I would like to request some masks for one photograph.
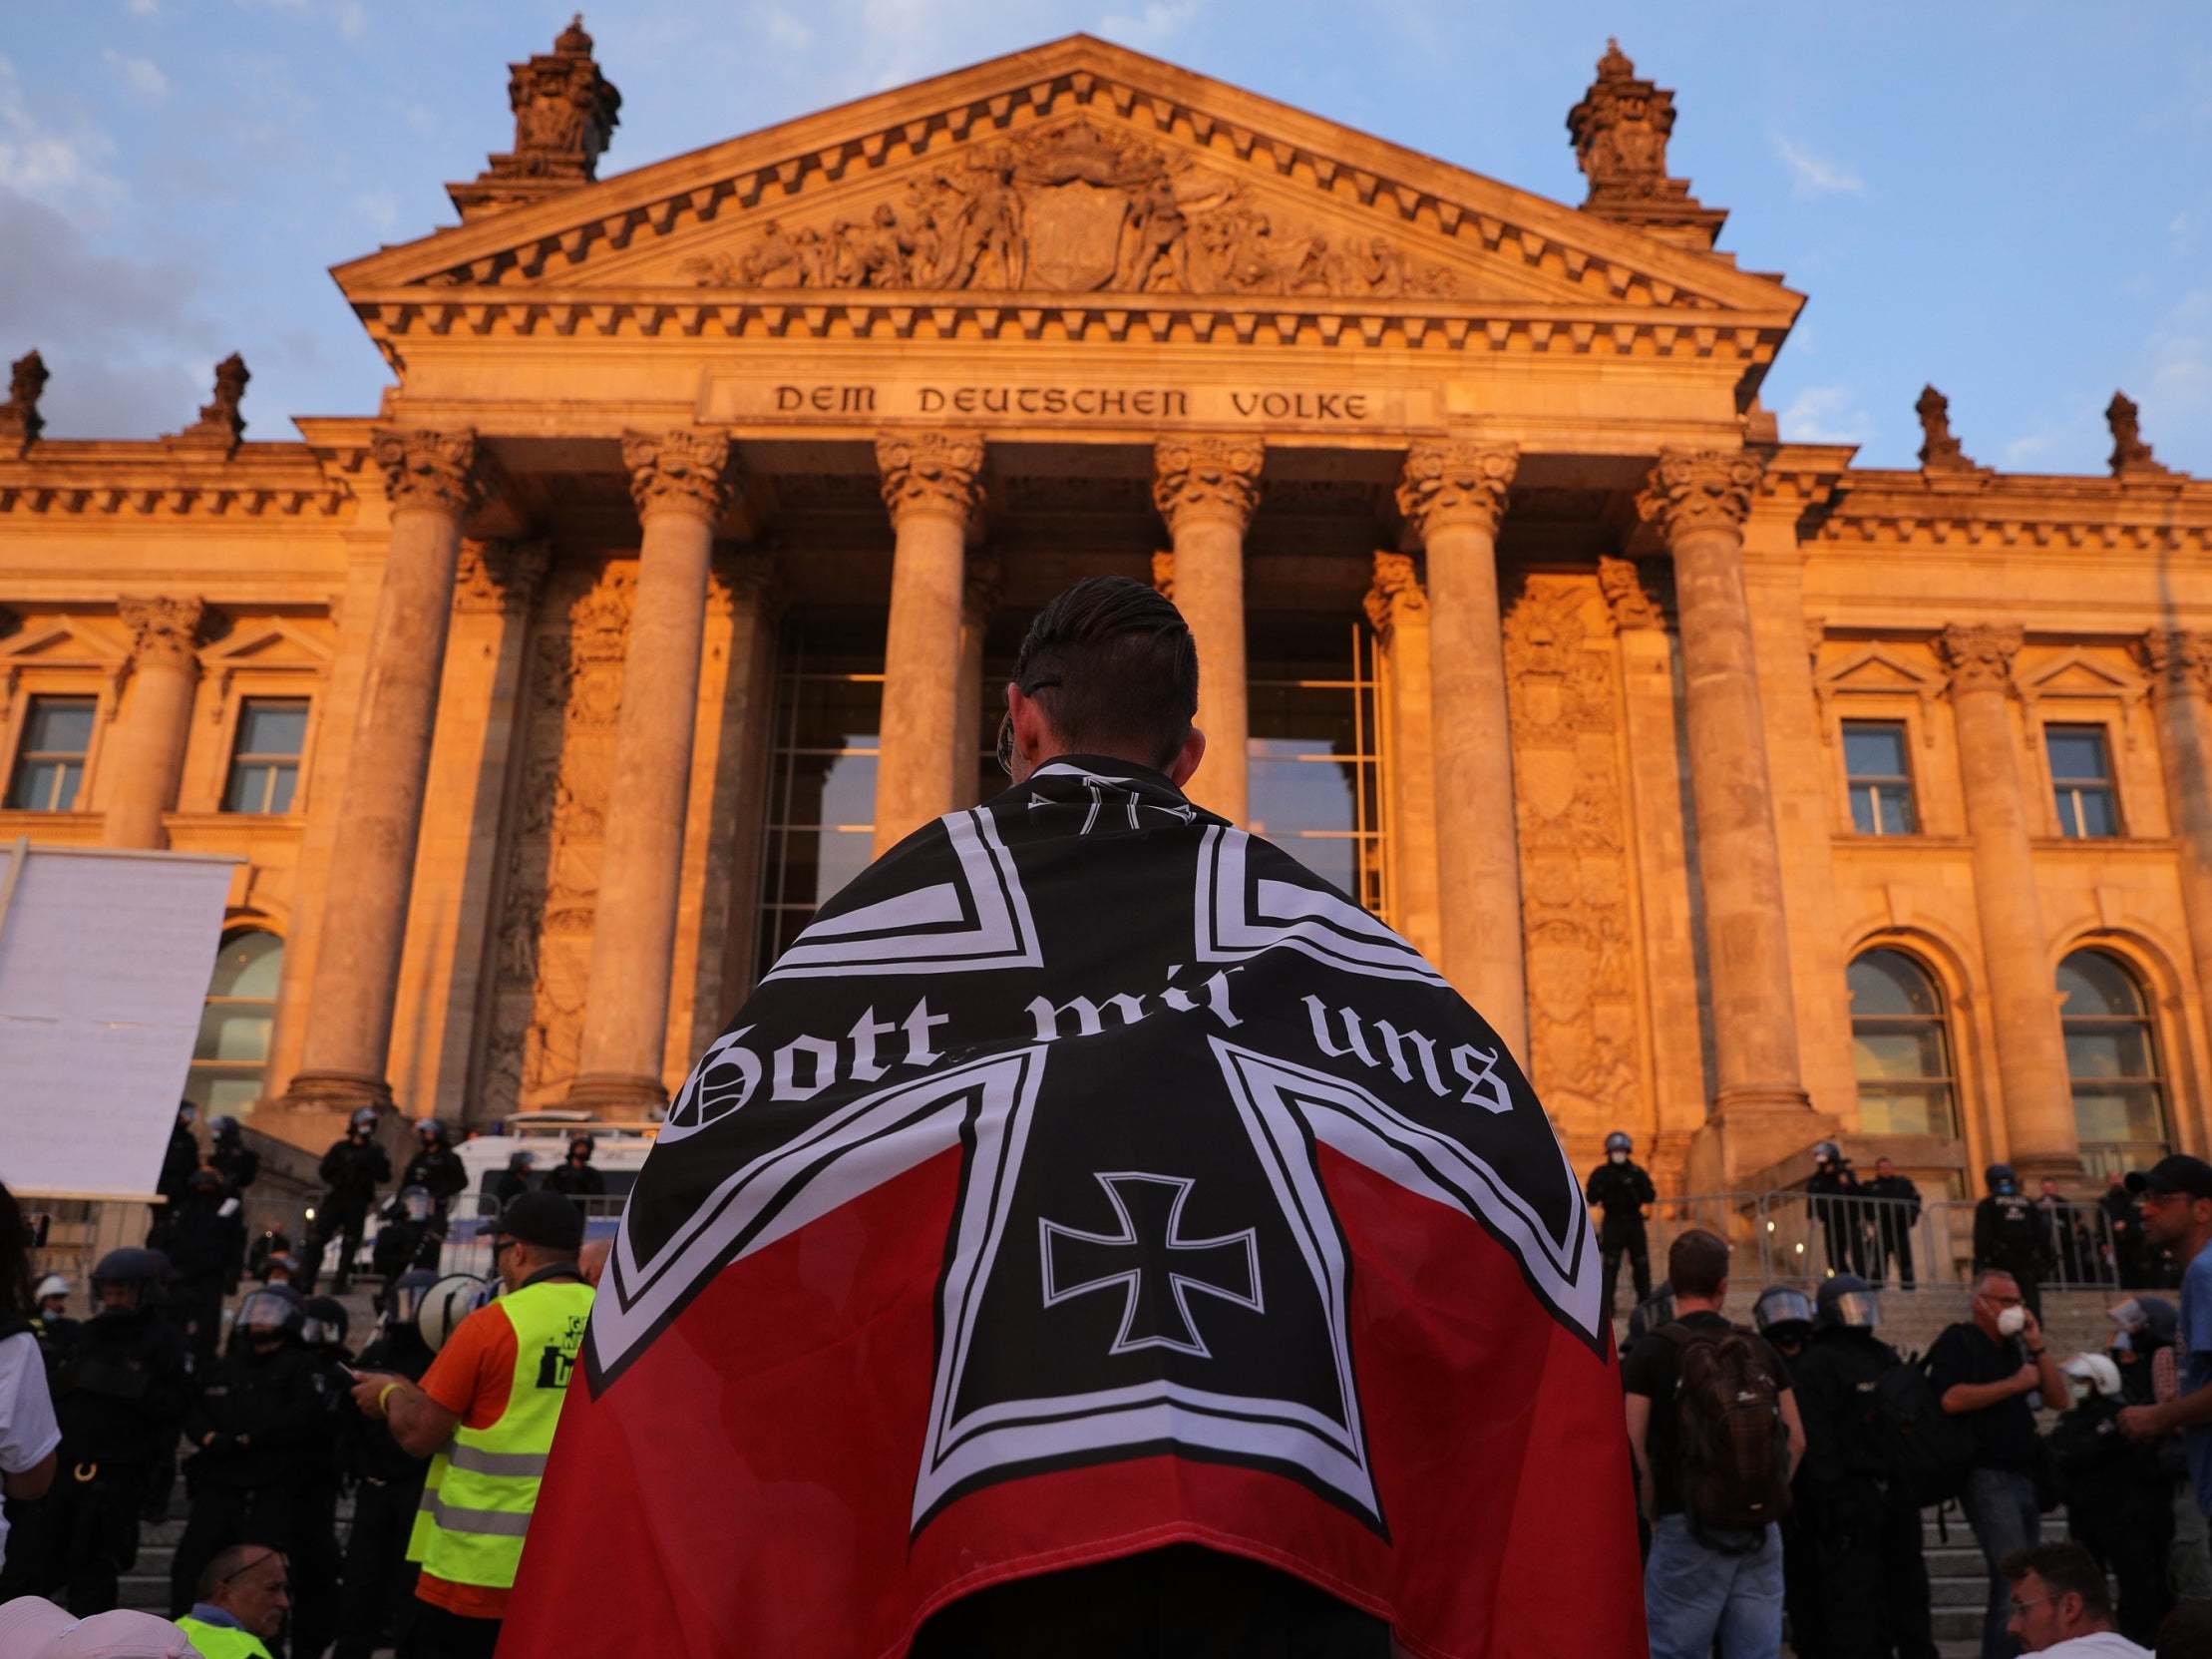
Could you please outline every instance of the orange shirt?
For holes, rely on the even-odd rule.
[[[417,1386],[437,1405],[459,1416],[463,1427],[482,1431],[498,1422],[507,1408],[518,1358],[518,1347],[514,1326],[496,1302],[473,1313],[450,1336]],[[505,1588],[458,1583],[424,1572],[417,1578],[416,1597],[460,1617],[503,1619],[510,1592]]]

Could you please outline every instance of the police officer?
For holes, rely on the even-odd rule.
[[[1863,1197],[1875,1201],[1865,1207],[1871,1210],[1870,1251],[1867,1278],[1878,1287],[1886,1281],[1890,1259],[1897,1263],[1900,1290],[1909,1292],[1915,1289],[1913,1230],[1922,1213],[1922,1198],[1913,1180],[1897,1172],[1891,1158],[1879,1157],[1875,1166],[1875,1177],[1862,1185]]]
[[[2018,1284],[2024,1304],[2040,1321],[2040,1283],[2049,1271],[2051,1255],[2047,1213],[2022,1191],[2012,1165],[1994,1162],[1985,1171],[1990,1191],[1977,1205],[1974,1226],[1975,1272],[1999,1271],[2011,1274]]]
[[[2151,1283],[2148,1267],[2148,1252],[2137,1195],[2127,1189],[2122,1173],[2114,1172],[2108,1176],[2106,1190],[2099,1200],[2111,1239],[2113,1265],[2119,1285],[2127,1289],[2146,1289]]]
[[[169,1216],[183,1200],[191,1175],[200,1165],[200,1147],[193,1130],[198,1112],[190,1101],[181,1101],[156,1184],[156,1191],[167,1200],[167,1207],[157,1206],[154,1211],[154,1231],[161,1233]]]
[[[595,1137],[586,1131],[571,1135],[565,1162],[548,1172],[543,1179],[543,1188],[578,1200],[580,1207],[588,1214],[593,1207],[586,1201],[602,1197],[606,1190],[602,1174],[590,1163],[595,1150]]]
[[[190,1607],[201,1571],[216,1551],[234,1542],[254,1542],[289,1551],[300,1532],[319,1440],[330,1431],[324,1364],[303,1347],[304,1305],[289,1286],[270,1285],[252,1291],[239,1302],[224,1356],[201,1381],[184,1420],[184,1436],[193,1450],[184,1466],[191,1511],[172,1564],[171,1618]]]
[[[222,1177],[231,1196],[241,1197],[257,1178],[260,1160],[259,1155],[243,1144],[241,1127],[235,1116],[221,1115],[209,1120],[212,1142],[207,1161]]]
[[[404,1187],[382,1213],[383,1219],[372,1249],[372,1268],[388,1285],[413,1267],[437,1268],[441,1241],[435,1230],[434,1202],[427,1189],[411,1185]]]
[[[443,1121],[427,1116],[416,1121],[419,1148],[401,1174],[401,1188],[419,1187],[429,1194],[438,1220],[442,1225],[454,1198],[466,1190],[468,1183],[466,1167],[451,1145],[450,1133]]]
[[[2082,1354],[2063,1364],[2073,1402],[2044,1440],[2066,1508],[2068,1531],[2116,1581],[2118,1593],[2116,1624],[2121,1635],[2147,1648],[2175,1600],[2165,1570],[2175,1523],[2157,1447],[2137,1445],[2118,1430],[2117,1418],[2125,1403],[2120,1368],[2106,1355]]]
[[[426,1489],[436,1497],[421,1511],[409,1554],[420,1563],[411,1651],[419,1659],[488,1659],[497,1645],[500,1621],[522,1557],[527,1527],[594,1296],[575,1264],[585,1225],[577,1204],[560,1194],[539,1190],[516,1199],[495,1223],[492,1251],[506,1294],[473,1313],[452,1332],[418,1385],[388,1373],[369,1373],[355,1385],[354,1401],[367,1415],[387,1418],[396,1444],[413,1454],[436,1453]],[[496,1408],[498,1415],[482,1428],[469,1426]]]
[[[520,1195],[532,1189],[531,1177],[536,1165],[536,1154],[526,1149],[511,1153],[505,1170],[498,1172],[492,1179],[486,1201],[485,1214],[495,1216],[503,1212],[507,1204]]]
[[[1864,1266],[1858,1179],[1835,1141],[1823,1140],[1812,1149],[1816,1167],[1806,1186],[1812,1219],[1822,1228],[1828,1270],[1830,1274],[1861,1274]]]
[[[72,1286],[66,1277],[50,1273],[39,1282],[35,1289],[30,1322],[33,1333],[51,1365],[58,1349],[65,1346],[80,1324],[68,1316],[67,1309]]]
[[[1632,1160],[1633,1142],[1629,1134],[1618,1130],[1608,1134],[1605,1145],[1606,1160],[1592,1170],[1585,1185],[1588,1202],[1603,1213],[1598,1235],[1603,1263],[1605,1305],[1609,1321],[1614,1316],[1619,1270],[1624,1251],[1629,1256],[1637,1302],[1648,1300],[1652,1290],[1645,1207],[1656,1202],[1656,1190],[1648,1172]]]
[[[155,1312],[154,1301],[169,1266],[158,1251],[120,1248],[101,1258],[91,1278],[99,1312],[50,1352],[51,1387],[62,1438],[58,1474],[49,1492],[46,1532],[53,1550],[38,1572],[45,1593],[56,1593],[81,1618],[116,1607],[119,1575],[137,1560],[142,1509],[152,1470],[173,1449],[190,1390],[190,1359],[181,1336]]]
[[[290,1554],[292,1633],[297,1654],[319,1656],[328,1648],[339,1627],[340,1554],[336,1531],[336,1510],[345,1467],[343,1445],[352,1411],[347,1396],[352,1384],[348,1311],[335,1297],[315,1296],[304,1301],[301,1345],[320,1367],[324,1416],[310,1454],[311,1469],[302,1496]]]
[[[167,1231],[167,1252],[175,1272],[174,1304],[180,1329],[193,1355],[195,1368],[203,1370],[212,1361],[219,1343],[223,1299],[236,1289],[244,1264],[246,1241],[239,1200],[228,1192],[223,1176],[211,1167],[194,1170],[188,1188]]]
[[[352,1113],[346,1136],[327,1150],[318,1169],[326,1191],[308,1232],[304,1288],[310,1293],[321,1271],[323,1251],[334,1237],[342,1239],[342,1248],[332,1280],[332,1289],[341,1295],[345,1290],[377,1188],[393,1177],[389,1157],[375,1139],[377,1116],[375,1108],[363,1107]]]
[[[1914,1493],[1894,1481],[1894,1462],[1879,1439],[1882,1424],[1870,1408],[1870,1392],[1904,1361],[1874,1334],[1879,1323],[1878,1297],[1863,1279],[1840,1273],[1819,1286],[1813,1337],[1790,1367],[1805,1428],[1807,1450],[1797,1488],[1803,1501],[1798,1532],[1810,1537],[1817,1562],[1821,1651],[1830,1659],[1936,1659],[1928,1572],[1922,1546],[1922,1523]]]
[[[1800,1659],[1827,1659],[1819,1593],[1818,1564],[1813,1538],[1805,1528],[1802,1496],[1795,1507],[1781,1518],[1784,1605],[1792,1652]],[[1763,1290],[1753,1305],[1753,1322],[1759,1334],[1793,1367],[1811,1338],[1816,1311],[1812,1298],[1795,1286],[1775,1285]],[[1802,1493],[1804,1477],[1801,1465],[1795,1489]]]
[[[354,1488],[354,1511],[345,1551],[335,1659],[363,1659],[405,1634],[405,1613],[412,1603],[417,1567],[405,1557],[430,1460],[401,1449],[386,1429],[347,1404],[340,1452]],[[385,1293],[378,1333],[358,1356],[358,1370],[419,1381],[434,1355],[420,1334],[415,1316],[438,1275],[428,1270],[412,1270],[399,1277]]]

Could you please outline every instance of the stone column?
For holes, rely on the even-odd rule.
[[[1386,769],[1390,798],[1390,842],[1387,853],[1396,926],[1406,939],[1433,961],[1441,958],[1431,675],[1431,630],[1429,607],[1409,555],[1378,551],[1373,556],[1373,582],[1363,603],[1379,646],[1389,742]]]
[[[1249,722],[1244,600],[1244,538],[1259,501],[1265,447],[1259,438],[1214,438],[1162,439],[1156,446],[1154,500],[1173,537],[1173,599],[1192,629],[1201,668],[1196,722],[1207,738],[1207,751],[1187,793],[1199,804],[1241,826],[1249,821]]]
[[[1759,460],[1743,452],[1662,452],[1638,505],[1670,550],[1674,575],[1706,963],[1713,1019],[1714,1116],[1742,1115],[1744,1131],[1726,1153],[1727,1174],[1745,1173],[1799,1148],[1814,1120],[1786,1109],[1809,1107],[1800,1072],[1782,880],[1751,623],[1742,571],[1742,530],[1761,471]],[[1780,1120],[1756,1130],[1753,1120],[1776,1111]]]
[[[678,428],[661,434],[626,433],[621,447],[642,529],[636,586],[626,642],[613,771],[608,798],[577,1071],[565,1100],[572,1107],[633,1116],[666,1101],[661,1074],[679,897],[711,548],[715,524],[728,504],[730,451],[726,433]]]
[[[992,796],[1007,784],[993,763],[980,757],[986,742],[995,737],[1004,708],[1002,686],[983,684],[984,645],[989,621],[999,602],[1003,583],[999,559],[986,552],[969,560],[964,589],[953,760],[955,804]]]
[[[2024,637],[2019,626],[1954,624],[1936,639],[1937,650],[1947,664],[1967,814],[1991,1024],[2010,1159],[2027,1174],[2078,1174],[2078,1145],[2058,1005],[2035,879],[2029,797],[2021,774],[2020,743],[2012,713],[2013,664]]]
[[[2136,655],[2150,676],[2172,833],[2180,845],[2178,872],[2200,1005],[2212,1012],[2212,634],[2153,630],[2136,643]]]
[[[1416,445],[1407,455],[1396,504],[1424,549],[1427,570],[1439,911],[1443,970],[1525,1065],[1527,1058],[1527,1007],[1518,838],[1495,540],[1518,459],[1511,448],[1452,441]]]
[[[114,847],[158,849],[166,845],[162,815],[174,805],[184,759],[199,668],[196,653],[205,615],[200,599],[122,599],[117,614],[132,631],[131,681],[118,724],[106,743],[103,768],[113,777],[104,824],[104,844]]]
[[[473,433],[379,430],[372,435],[372,457],[383,473],[390,507],[390,538],[353,729],[331,855],[333,881],[325,905],[307,1003],[300,1064],[284,1099],[288,1106],[340,1110],[393,1104],[385,1071],[463,524],[481,492],[480,453]]]
[[[925,823],[952,810],[959,713],[965,545],[977,529],[982,503],[983,443],[971,435],[941,432],[887,434],[876,443],[884,497],[896,536],[886,657],[873,849],[880,855]]]

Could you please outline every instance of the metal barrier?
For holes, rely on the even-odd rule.
[[[494,1220],[488,1216],[458,1213],[470,1201],[467,1194],[455,1204],[456,1213],[449,1218],[447,1238],[440,1257],[440,1271],[447,1274],[466,1273],[488,1279],[494,1276],[491,1247]],[[612,1240],[618,1230],[622,1210],[627,1201],[626,1194],[572,1199],[585,1212],[586,1240]]]
[[[16,1196],[35,1229],[44,1217],[45,1241],[33,1253],[33,1281],[55,1272],[73,1282],[72,1315],[90,1310],[89,1282],[93,1267],[111,1250],[145,1244],[157,1206],[144,1200],[130,1200],[55,1193],[20,1192]]]

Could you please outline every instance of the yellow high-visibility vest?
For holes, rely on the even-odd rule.
[[[508,1319],[516,1334],[516,1367],[505,1412],[487,1429],[460,1428],[432,1462],[406,1554],[426,1572],[450,1582],[497,1588],[512,1588],[570,1376],[584,1337],[594,1292],[578,1279],[560,1278],[523,1286],[469,1317]]]
[[[195,1651],[207,1659],[270,1659],[269,1650],[256,1636],[242,1629],[212,1625],[186,1615],[175,1621]]]

